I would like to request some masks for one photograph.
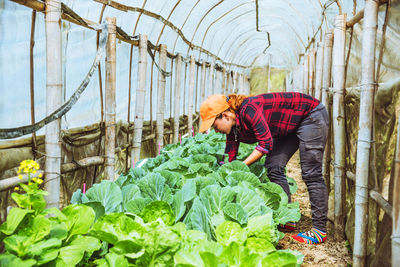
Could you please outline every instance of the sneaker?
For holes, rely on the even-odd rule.
[[[298,234],[292,236],[293,239],[301,243],[310,244],[315,244],[324,243],[326,240],[327,236],[326,232],[319,230],[315,228],[310,229],[312,230],[306,232],[302,232]]]
[[[297,226],[296,222],[288,222],[284,225],[280,224],[278,226],[278,230],[281,231],[296,231],[297,227]]]

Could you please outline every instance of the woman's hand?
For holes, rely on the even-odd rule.
[[[243,162],[248,166],[249,166],[260,159],[263,155],[263,153],[255,149],[254,150]]]

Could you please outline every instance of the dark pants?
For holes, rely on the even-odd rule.
[[[265,166],[267,168],[270,181],[279,184],[285,191],[291,202],[289,187],[284,171],[286,165],[289,160],[298,148],[300,151],[300,158],[302,173],[302,177],[308,189],[311,206],[313,227],[326,232],[326,227],[328,207],[328,195],[325,183],[322,174],[322,160],[329,127],[329,121],[328,114],[325,107],[321,104],[315,107],[304,120],[300,124],[299,128],[293,133],[281,138],[274,138],[273,143],[273,149],[266,159]]]

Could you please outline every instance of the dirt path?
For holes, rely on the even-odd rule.
[[[346,240],[334,240],[333,235],[333,224],[328,221],[328,237],[326,243],[317,245],[309,245],[301,244],[293,240],[290,236],[298,232],[286,233],[284,238],[279,242],[278,247],[284,249],[290,249],[297,250],[304,254],[304,263],[302,266],[347,266],[352,263],[351,259],[351,255],[346,247]],[[311,216],[311,211],[307,189],[305,184],[301,178],[301,171],[299,161],[299,154],[297,152],[288,163],[287,168],[288,172],[287,175],[295,179],[298,185],[298,190],[292,197],[292,201],[299,201],[302,216],[298,224],[298,231],[306,231],[310,229],[312,225]]]

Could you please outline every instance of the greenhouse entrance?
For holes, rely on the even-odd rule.
[[[393,0],[173,0],[85,0],[0,0],[0,224],[0,266],[324,266],[398,266],[400,262],[400,155],[399,88],[400,2]]]

